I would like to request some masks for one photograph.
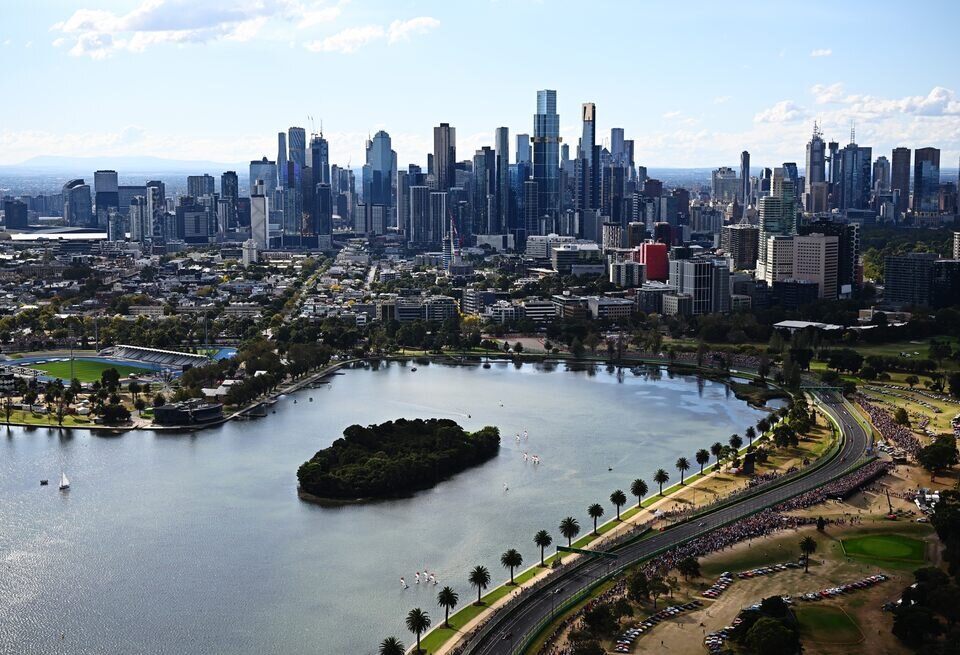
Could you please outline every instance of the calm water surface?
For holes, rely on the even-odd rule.
[[[415,572],[427,568],[459,592],[463,604],[475,593],[465,581],[468,569],[485,563],[497,581],[507,578],[498,555],[515,546],[529,564],[539,557],[531,536],[544,527],[558,540],[558,520],[571,513],[587,528],[586,505],[601,501],[610,515],[609,493],[641,475],[653,488],[652,473],[661,466],[676,478],[673,462],[750,425],[763,415],[730,395],[723,384],[678,376],[567,370],[566,366],[494,364],[492,368],[418,365],[418,372],[395,362],[375,370],[353,370],[332,378],[332,383],[279,401],[274,415],[186,436],[138,432],[110,438],[45,429],[0,431],[0,653],[147,654],[374,653],[379,640],[392,633],[411,643],[401,621],[410,608],[420,606],[442,621],[435,599],[437,587],[412,584]],[[329,445],[351,423],[369,424],[402,417],[452,417],[471,430],[490,424],[501,428],[503,448],[496,459],[408,499],[328,509],[302,502],[296,497],[296,468],[317,450]],[[62,468],[72,480],[71,491],[60,494],[55,485]],[[523,462],[523,450],[541,456],[540,466]],[[529,438],[517,444],[514,435],[526,430]],[[405,592],[399,586],[400,576],[412,583]],[[49,478],[52,486],[39,487],[40,478]]]

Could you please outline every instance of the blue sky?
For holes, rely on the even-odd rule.
[[[851,119],[857,123],[857,141],[886,156],[894,145],[941,147],[943,167],[954,167],[960,154],[960,46],[956,41],[960,4],[952,1],[896,2],[650,2],[490,0],[234,0],[228,3],[212,0],[6,0],[0,10],[0,60],[5,89],[0,107],[0,164],[16,163],[35,155],[139,155],[235,162],[276,154],[276,132],[294,124],[309,128],[308,115],[323,123],[334,163],[362,163],[365,136],[381,128],[390,132],[401,163],[423,162],[432,145],[432,126],[447,121],[457,128],[459,160],[492,141],[495,127],[506,124],[513,134],[531,131],[537,89],[557,89],[563,139],[575,148],[580,103],[596,102],[600,136],[616,125],[636,141],[637,163],[653,167],[734,165],[742,149],[751,150],[754,166],[800,161],[814,118],[822,121],[825,136],[846,143]]]

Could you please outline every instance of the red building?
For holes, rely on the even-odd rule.
[[[664,282],[668,280],[669,271],[668,258],[668,245],[664,243],[650,242],[645,242],[633,250],[633,260],[645,265],[645,276],[648,281],[659,281]]]

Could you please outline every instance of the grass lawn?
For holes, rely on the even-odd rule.
[[[801,637],[819,643],[842,644],[855,644],[860,642],[864,639],[864,635],[856,623],[841,608],[827,605],[807,605],[794,610],[800,624]]]
[[[91,382],[99,380],[103,371],[112,368],[116,369],[122,378],[126,378],[131,373],[140,375],[153,373],[148,369],[132,366],[112,364],[97,361],[77,359],[73,363],[73,374],[82,382]],[[41,364],[28,364],[32,368],[41,370],[52,376],[58,377],[69,383],[71,376],[71,364],[68,360]]]
[[[850,556],[866,559],[903,561],[921,563],[925,561],[925,544],[921,540],[900,535],[888,534],[875,534],[845,539],[841,542],[845,553]]]

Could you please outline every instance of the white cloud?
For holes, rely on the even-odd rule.
[[[810,56],[815,58],[820,57],[830,57],[832,54],[832,50],[828,48],[819,48],[814,50],[810,52]]]
[[[662,114],[662,117],[666,119],[671,119],[679,117],[682,113],[679,111],[676,110],[672,111],[666,112]]]
[[[305,43],[304,47],[313,52],[351,54],[370,43],[386,38],[388,44],[392,45],[410,39],[415,35],[424,33],[439,26],[440,21],[431,17],[422,16],[407,20],[395,20],[386,28],[380,25],[369,25],[361,27],[348,28],[326,38]]]
[[[842,100],[846,97],[846,93],[842,83],[837,82],[829,85],[824,85],[818,84],[811,87],[811,91],[817,104],[822,104],[835,103]]]
[[[33,42],[34,41],[30,40],[25,43],[25,48],[31,48],[33,44]]]
[[[791,100],[783,100],[768,108],[756,114],[753,120],[756,123],[789,123],[798,121],[807,116],[806,111]]]
[[[422,16],[406,20],[394,20],[387,29],[388,41],[391,44],[410,39],[414,34],[421,34],[440,26],[440,21],[432,17]]]
[[[713,99],[713,104],[719,105],[724,104],[731,100],[732,96],[727,95],[723,96],[718,96]]]
[[[334,20],[340,15],[340,7],[321,0],[306,2],[299,0],[235,0],[223,3],[202,2],[195,0],[141,0],[140,4],[129,12],[121,14],[99,9],[79,9],[67,18],[53,25],[50,30],[62,35],[55,44],[66,38],[74,42],[69,53],[75,56],[88,56],[95,59],[103,59],[118,51],[141,52],[150,47],[163,44],[204,44],[223,40],[246,41],[258,37],[270,20],[296,24],[297,28],[304,29]]]
[[[364,27],[348,28],[324,39],[305,43],[305,47],[312,52],[333,52],[343,54],[351,54],[361,47],[373,41],[381,39],[385,36],[385,30],[379,25],[369,25]]]

